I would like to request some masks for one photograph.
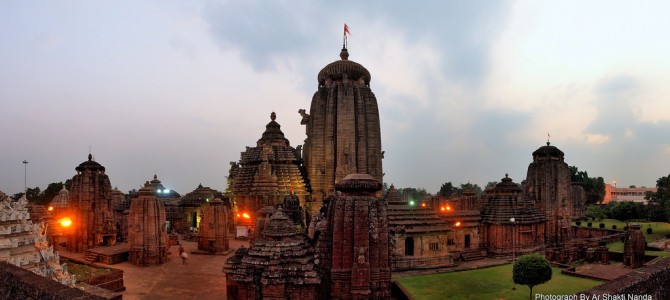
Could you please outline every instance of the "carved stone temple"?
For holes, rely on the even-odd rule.
[[[313,213],[317,212],[325,198],[333,193],[335,184],[349,174],[356,173],[366,173],[381,183],[383,175],[380,124],[377,101],[370,87],[371,75],[365,67],[348,59],[350,55],[345,47],[340,54],[340,59],[324,67],[318,74],[318,89],[312,98],[309,114],[303,109],[299,111],[303,117],[301,123],[306,126],[307,137],[303,149],[304,163],[312,190],[311,199],[313,203],[308,209]]]
[[[66,233],[68,251],[81,252],[87,249],[102,246],[110,246],[115,244],[117,232],[115,226],[114,213],[111,202],[111,185],[109,177],[105,173],[105,167],[93,160],[92,155],[88,154],[88,159],[75,168],[77,174],[73,176],[70,193],[69,209],[72,221],[71,231]]]
[[[335,187],[339,193],[327,199],[328,205],[323,226],[318,226],[326,229],[318,234],[317,249],[321,261],[320,266],[324,274],[324,289],[331,299],[390,299],[391,273],[387,205],[378,195],[382,184],[368,174],[350,174],[343,178]]]
[[[320,293],[321,278],[316,269],[316,257],[315,248],[308,243],[307,237],[296,229],[296,225],[288,215],[280,208],[274,212],[250,248],[241,248],[237,250],[234,256],[228,259],[224,267],[226,275],[227,293],[229,299],[323,299],[324,295]]]
[[[270,117],[271,121],[266,125],[266,129],[257,143],[255,147],[247,147],[245,151],[241,153],[241,157],[239,163],[232,162],[228,181],[229,191],[232,195],[239,213],[251,214],[266,206],[273,206],[280,203],[286,195],[292,194],[298,197],[301,204],[304,204],[309,192],[305,171],[302,165],[300,150],[290,146],[290,142],[285,138],[280,126],[276,121],[276,115],[273,111]]]
[[[532,201],[523,196],[521,187],[506,175],[493,189],[487,190],[481,213],[482,225],[481,237],[484,249],[492,256],[496,257],[517,255],[535,252],[544,249],[545,226],[547,219],[544,213],[533,205]],[[510,220],[514,218],[514,223]]]
[[[569,167],[564,161],[564,152],[547,142],[547,145],[539,148],[533,152],[533,161],[528,167],[527,175],[525,185],[525,193],[543,213],[547,216],[547,220],[545,228],[545,243],[549,245],[561,245],[570,240],[571,231],[570,224],[572,216],[573,204],[571,196],[571,181]]]
[[[391,263],[393,270],[404,270],[446,267],[454,265],[453,257],[448,249],[449,235],[452,228],[445,219],[442,219],[432,207],[423,205],[417,203],[411,204],[401,198],[395,186],[391,185],[384,198],[388,206],[388,225],[393,247],[391,257]]]
[[[228,229],[229,225],[229,213],[227,208],[222,200],[218,198],[215,198],[203,206],[203,215],[200,224],[198,240],[198,250],[213,254],[223,253],[229,249]]]
[[[168,257],[168,238],[166,230],[166,214],[163,202],[157,199],[155,190],[148,181],[138,192],[138,197],[131,202],[128,224],[128,240],[130,245],[129,256],[129,262],[139,266],[149,266],[161,264],[167,261]]]

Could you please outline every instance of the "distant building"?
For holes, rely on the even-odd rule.
[[[629,201],[638,202],[646,204],[648,200],[644,199],[646,192],[656,192],[658,188],[647,188],[643,187],[637,188],[621,188],[614,186],[614,187],[610,184],[605,184],[605,194],[602,203],[604,204],[608,203],[612,201]]]

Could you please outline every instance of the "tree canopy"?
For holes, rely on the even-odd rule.
[[[649,218],[653,221],[657,221],[668,222],[670,219],[670,173],[668,176],[664,176],[659,178],[656,185],[657,191],[655,192],[647,192],[644,198],[648,200],[647,208]]]
[[[589,177],[587,171],[579,171],[576,166],[570,166],[569,168],[571,175],[571,182],[580,182],[585,190],[586,196],[586,204],[595,204],[600,203],[604,199],[605,191],[605,185],[604,181],[602,177]]]
[[[519,258],[513,267],[513,279],[514,283],[528,286],[530,289],[530,299],[533,299],[533,293],[532,291],[534,286],[539,285],[551,280],[552,276],[552,270],[550,262],[541,255],[536,253],[533,254],[526,255]]]
[[[612,201],[607,204],[606,209],[608,216],[609,217],[626,223],[626,226],[628,226],[628,221],[636,219],[646,219],[646,212],[644,204],[638,202],[628,201]]]
[[[439,191],[438,191],[437,195],[443,197],[448,197],[452,195],[456,190],[456,189],[451,182],[446,182],[442,184]]]

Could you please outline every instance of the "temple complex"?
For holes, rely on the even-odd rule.
[[[388,220],[389,234],[394,246],[391,255],[391,265],[394,270],[403,270],[445,267],[454,265],[453,259],[448,248],[448,236],[452,228],[444,219],[440,218],[433,208],[426,205],[411,204],[400,199],[400,195],[394,185],[391,185],[384,198],[388,206]]]
[[[227,208],[222,200],[218,198],[213,199],[203,206],[203,215],[200,223],[200,227],[198,237],[198,250],[214,254],[223,253],[229,249],[228,231],[229,217],[228,209]]]
[[[296,149],[290,146],[289,140],[285,138],[280,126],[276,121],[276,115],[273,111],[270,117],[271,121],[266,125],[266,129],[257,143],[255,147],[247,147],[245,151],[241,153],[240,163],[231,163],[231,168],[229,174],[229,190],[235,204],[238,213],[245,213],[250,214],[266,206],[273,206],[280,203],[286,195],[294,194],[303,206],[310,191],[302,163],[300,148]]]
[[[351,174],[344,177],[335,187],[339,193],[328,198],[326,216],[321,222],[325,222],[324,226],[314,225],[325,229],[318,235],[317,250],[321,261],[320,265],[324,283],[323,289],[330,299],[390,299],[391,274],[388,219],[387,212],[387,204],[378,197],[382,184],[368,174]]]
[[[571,194],[571,179],[568,165],[564,161],[564,154],[561,150],[547,142],[547,146],[542,146],[532,153],[533,157],[533,161],[528,167],[525,188],[525,196],[532,200],[535,206],[541,210],[546,216],[547,220],[544,237],[546,244],[551,245],[563,244],[570,239],[571,232],[570,227],[573,206]]]
[[[156,198],[156,194],[154,189],[149,182],[146,182],[144,187],[139,190],[137,198],[132,200],[130,210],[128,226],[130,250],[128,259],[130,263],[140,266],[150,266],[165,263],[168,257],[168,240],[165,221],[166,220],[164,204]]]
[[[481,212],[482,224],[481,238],[482,246],[490,256],[510,256],[535,252],[544,249],[544,242],[545,226],[547,219],[545,214],[533,205],[532,201],[523,197],[522,188],[506,175],[494,188],[486,193]]]
[[[111,184],[109,178],[105,173],[105,167],[93,160],[90,153],[87,160],[74,169],[78,172],[72,179],[71,189],[70,193],[69,210],[72,222],[71,233],[67,233],[67,247],[69,251],[78,252],[82,252],[87,249],[99,246],[107,246],[114,245],[116,241],[116,231],[114,217],[114,212],[111,206]]]
[[[376,99],[370,88],[371,75],[365,67],[348,59],[349,55],[347,48],[342,48],[340,55],[341,59],[325,66],[318,74],[318,89],[313,96],[308,115],[304,109],[298,110],[302,117],[301,124],[306,125],[306,136],[303,152],[305,167],[312,191],[309,209],[310,213],[316,213],[322,205],[322,201],[334,192],[334,185],[350,173],[367,173],[379,182],[383,182],[381,138],[379,113]]]
[[[229,299],[321,299],[320,289],[321,279],[316,269],[316,260],[315,249],[308,243],[305,235],[297,230],[295,224],[287,214],[280,208],[274,212],[259,236],[249,248],[241,248],[237,250],[234,256],[228,259],[224,267],[226,275],[227,295]]]

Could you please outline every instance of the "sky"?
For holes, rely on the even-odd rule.
[[[113,186],[123,191],[139,188],[156,174],[165,186],[185,195],[200,184],[224,191],[231,161],[238,161],[246,146],[255,146],[273,112],[292,146],[301,145],[306,136],[298,109],[308,109],[317,85],[317,72],[339,58],[344,22],[350,27],[349,59],[364,65],[372,74],[371,87],[376,96],[380,111],[385,181],[399,187],[421,187],[434,194],[443,182],[484,184],[502,179],[506,173],[517,183],[524,179],[534,151],[549,141],[565,153],[565,163],[623,186],[654,186],[658,178],[670,174],[670,22],[668,1],[170,1],[0,1],[0,191],[10,195],[22,191],[25,179],[29,188],[73,178],[76,168],[90,153],[104,166]]]

